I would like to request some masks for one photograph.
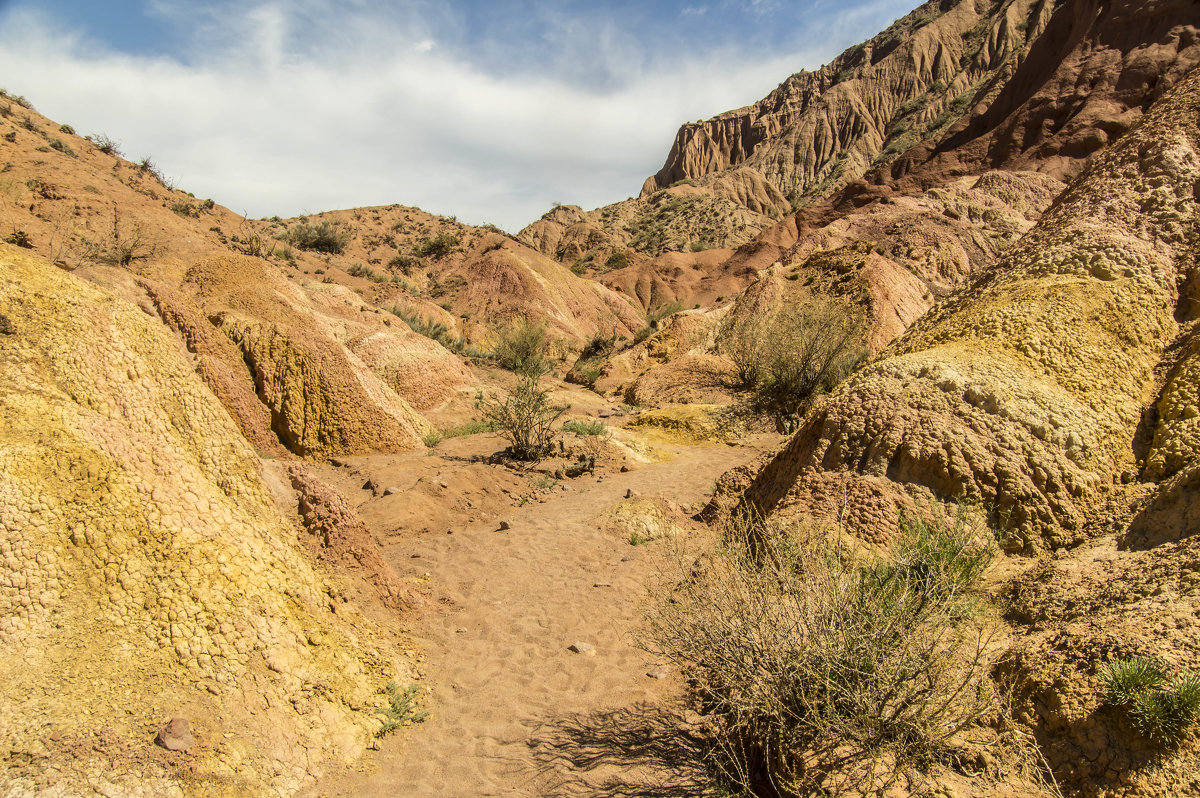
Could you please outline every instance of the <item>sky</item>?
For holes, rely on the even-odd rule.
[[[340,208],[401,203],[475,224],[494,223],[514,233],[559,202],[591,208],[637,195],[645,178],[661,169],[679,125],[755,102],[796,71],[818,68],[842,50],[873,35],[916,6],[919,0],[694,0],[653,3],[616,0],[141,0],[0,0],[0,87],[28,98],[40,112],[83,133],[105,133],[134,161],[148,156],[179,187],[253,217],[290,216]]]

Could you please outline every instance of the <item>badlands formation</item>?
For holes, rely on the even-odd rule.
[[[15,95],[0,96],[0,796],[716,795],[711,730],[682,673],[644,644],[645,595],[681,553],[698,579],[717,529],[748,512],[769,527],[828,525],[857,556],[886,558],[901,536],[901,515],[964,506],[996,528],[999,553],[981,581],[993,632],[982,681],[1004,701],[887,784],[850,776],[834,794],[1141,796],[1200,795],[1200,735],[1193,724],[1165,745],[1108,698],[1103,667],[1144,656],[1179,674],[1200,674],[1200,19],[1188,0],[933,0],[817,71],[794,74],[759,103],[681,127],[664,165],[633,199],[593,211],[560,205],[515,236],[396,205],[252,221],[164,182],[151,162],[130,163],[106,137],[83,138]],[[857,338],[843,375],[769,424],[748,385],[740,350],[761,320],[816,303]],[[541,461],[517,463],[479,414],[523,387],[494,354],[533,323],[545,332],[549,400],[564,409]]]

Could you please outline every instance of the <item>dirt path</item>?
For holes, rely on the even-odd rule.
[[[391,545],[386,553],[398,574],[430,574],[435,599],[450,609],[426,615],[412,631],[427,653],[424,665],[431,715],[426,721],[385,740],[352,771],[324,781],[304,794],[311,796],[491,796],[699,794],[685,752],[672,752],[669,746],[687,744],[676,734],[661,736],[662,728],[674,726],[661,699],[678,691],[678,681],[630,640],[646,585],[664,557],[662,543],[637,546],[598,527],[597,517],[631,489],[646,497],[661,496],[684,506],[704,499],[719,473],[756,455],[758,448],[682,447],[673,461],[640,466],[631,472],[578,480],[546,501],[512,509],[509,530],[498,531],[495,523],[480,523]],[[574,653],[567,648],[576,641],[593,645],[595,654]]]

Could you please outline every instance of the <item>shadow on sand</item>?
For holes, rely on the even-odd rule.
[[[707,741],[693,720],[677,708],[641,703],[617,710],[566,716],[551,721],[535,731],[529,742],[539,766],[539,782],[545,796],[587,795],[608,798],[682,798],[686,796],[715,796],[720,794],[706,761]]]

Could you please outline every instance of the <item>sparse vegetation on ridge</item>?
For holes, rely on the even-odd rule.
[[[323,220],[315,224],[300,222],[288,228],[282,239],[299,249],[332,254],[341,254],[353,235],[346,227],[337,223]]]

